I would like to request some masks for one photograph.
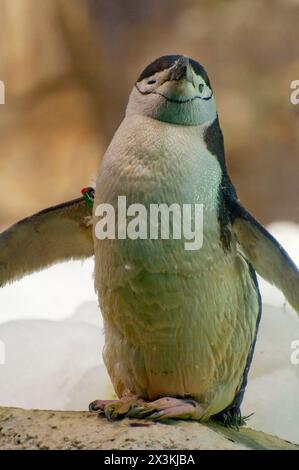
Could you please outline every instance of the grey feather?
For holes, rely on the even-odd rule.
[[[23,219],[5,231],[0,236],[0,286],[33,272],[44,268],[60,261],[72,259],[82,259],[92,256],[94,252],[91,227],[86,222],[86,218],[91,214],[83,198],[79,198],[44,210],[30,217]]]

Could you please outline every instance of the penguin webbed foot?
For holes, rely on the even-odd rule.
[[[141,405],[141,403],[144,401],[136,396],[131,396],[127,397],[124,397],[119,400],[95,400],[89,404],[89,411],[93,412],[97,412],[104,413],[106,417],[109,421],[113,421],[119,419],[125,418],[133,407]]]
[[[200,420],[205,411],[205,407],[194,400],[190,399],[179,399],[171,397],[165,397],[149,402],[137,397],[125,397],[119,400],[96,400],[89,405],[89,411],[98,411],[104,413],[108,420],[115,420],[125,418],[143,419],[153,421],[160,421],[170,419],[183,419]]]

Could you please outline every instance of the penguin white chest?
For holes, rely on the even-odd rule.
[[[192,265],[195,259],[194,268],[197,272],[197,263],[209,262],[211,244],[215,243],[215,249],[220,249],[219,240],[218,208],[219,188],[221,181],[221,169],[216,157],[209,152],[204,141],[204,127],[170,125],[140,116],[132,116],[124,120],[107,151],[101,166],[97,184],[95,207],[107,203],[114,207],[116,216],[115,239],[96,241],[97,246],[101,245],[104,253],[113,252],[118,256],[121,252],[128,262],[127,266],[137,269],[142,266],[156,272],[162,271],[164,262],[168,271],[184,269],[182,265]],[[186,243],[184,226],[181,230],[181,240],[174,240],[172,235],[174,227],[169,227],[169,241],[167,236],[158,240],[152,238],[149,228],[150,220],[148,220],[148,229],[146,239],[131,240],[127,232],[125,240],[118,238],[119,196],[126,203],[125,210],[133,204],[140,204],[146,209],[149,219],[152,215],[153,206],[164,204],[170,212],[172,204],[179,205],[182,224],[187,223],[191,233],[195,226],[195,205],[202,206],[203,214],[202,227],[204,242],[201,250],[195,253],[190,244]],[[174,264],[171,257],[176,254],[178,258]],[[185,269],[189,272],[191,266]]]
[[[147,303],[159,291],[159,304],[166,309],[177,302],[175,293],[180,289],[180,276],[198,276],[200,272],[208,272],[223,255],[219,234],[218,209],[219,186],[221,181],[221,169],[216,158],[210,154],[205,145],[202,128],[198,127],[176,126],[162,123],[149,118],[133,116],[124,120],[107,151],[101,166],[97,184],[95,208],[102,204],[110,204],[115,209],[115,238],[100,240],[95,237],[96,267],[96,288],[104,291],[105,299],[115,296],[116,291],[122,290],[134,298],[140,294],[140,301]],[[202,235],[203,242],[200,249],[189,249],[191,241],[185,239],[184,226],[178,239],[173,239],[173,221],[169,215],[169,238],[152,239],[148,226],[146,239],[131,239],[128,232],[123,239],[118,239],[119,201],[120,195],[126,202],[126,209],[134,204],[142,205],[147,211],[149,226],[152,206],[163,204],[169,208],[174,204],[179,205],[181,212],[181,223],[188,223],[190,230],[195,224],[195,205],[201,205],[203,211],[202,226],[198,227]],[[116,303],[112,298],[106,303],[102,295],[100,299],[104,315],[110,317],[110,307]],[[127,304],[128,310],[126,314],[120,311],[111,313],[114,318],[120,316],[120,323],[126,323],[125,318],[135,314]],[[158,321],[155,308],[153,308],[154,319]],[[144,308],[139,311],[140,318],[144,313]],[[128,323],[137,320],[133,317]]]

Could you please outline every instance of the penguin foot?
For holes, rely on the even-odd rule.
[[[164,397],[151,402],[148,402],[135,396],[136,397],[125,397],[119,400],[96,400],[89,405],[89,411],[99,411],[104,413],[108,420],[115,420],[127,417],[136,419],[137,418],[155,421],[159,421],[167,419],[183,419],[200,420],[205,411],[205,407],[191,399],[178,399],[171,397]]]
[[[129,396],[121,398],[120,400],[96,400],[90,403],[89,407],[89,411],[93,411],[100,412],[104,413],[108,420],[111,421],[123,418],[128,416],[129,411],[133,408],[140,405],[145,401],[135,396]]]
[[[153,421],[159,421],[167,419],[183,419],[200,420],[205,411],[205,407],[194,400],[190,399],[179,399],[171,397],[164,397],[151,402],[144,402],[140,405],[135,406],[128,412],[128,417],[135,418],[144,418]]]

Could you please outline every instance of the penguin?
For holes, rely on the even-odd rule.
[[[221,129],[212,86],[205,68],[197,61],[182,55],[167,55],[156,59],[143,70],[132,89],[124,118],[116,132],[101,162],[96,183],[92,216],[83,197],[44,210],[19,222],[0,235],[0,286],[62,260],[95,257],[94,281],[104,322],[105,342],[103,358],[117,395],[117,400],[94,400],[88,408],[92,411],[103,413],[111,420],[127,417],[160,421],[168,419],[214,420],[226,426],[238,426],[244,424],[241,407],[254,350],[261,314],[261,301],[256,272],[280,289],[294,309],[299,313],[299,270],[282,247],[271,235],[241,204],[226,167],[223,135]],[[125,196],[128,204],[141,204],[147,208],[152,204],[203,204],[203,243],[199,250],[186,250],[181,239],[163,239],[111,237],[99,238],[96,234],[96,225],[100,219],[96,208],[108,203],[118,212],[117,202],[120,195]]]

